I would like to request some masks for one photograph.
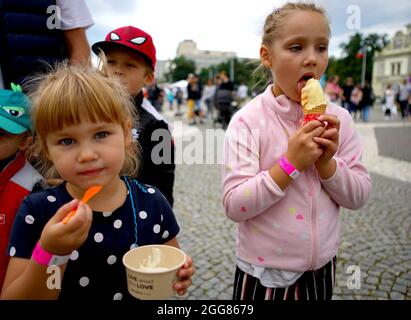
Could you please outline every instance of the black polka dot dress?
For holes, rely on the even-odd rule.
[[[172,210],[167,201],[160,191],[154,187],[142,184],[135,180],[122,178],[127,184],[129,191],[126,201],[121,207],[112,212],[93,212],[93,222],[87,239],[83,245],[72,253],[63,278],[59,299],[80,300],[78,299],[121,300],[135,299],[128,294],[125,268],[122,263],[122,257],[129,250],[138,246],[164,243],[174,238],[180,230]],[[64,183],[60,186],[32,194],[25,198],[16,217],[9,246],[9,256],[30,259],[33,250],[40,237],[43,227],[62,205],[72,200]]]

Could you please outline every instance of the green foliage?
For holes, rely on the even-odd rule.
[[[167,80],[170,82],[175,82],[180,80],[187,79],[188,74],[191,73],[195,73],[196,65],[195,67],[195,62],[183,56],[181,56],[174,58],[171,62],[171,64],[170,71],[165,75]]]
[[[349,77],[353,77],[355,83],[359,83],[361,81],[362,59],[356,56],[361,50],[363,48],[367,48],[366,67],[366,79],[371,80],[372,76],[373,62],[375,53],[380,51],[388,44],[388,36],[385,34],[381,35],[373,33],[365,37],[361,33],[356,33],[350,37],[348,43],[343,43],[340,45],[343,57],[339,58],[331,57],[326,72],[327,78],[333,75],[339,75],[340,79],[340,84],[343,84],[345,78]]]
[[[200,73],[200,76],[202,83],[206,83],[207,79],[217,76],[220,71],[225,71],[227,75],[231,76],[231,65],[233,62],[234,78],[234,82],[235,86],[245,83],[249,88],[251,90],[255,88],[260,92],[265,88],[268,79],[264,76],[263,80],[260,73],[256,73],[254,72],[257,68],[259,64],[259,61],[254,59],[240,59],[236,58],[232,61],[228,61],[212,66],[208,68],[203,68]]]

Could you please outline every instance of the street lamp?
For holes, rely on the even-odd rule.
[[[362,50],[363,56],[362,65],[361,82],[362,87],[364,87],[365,83],[366,66],[366,62],[367,56],[368,46],[364,46]]]

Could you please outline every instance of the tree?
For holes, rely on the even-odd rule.
[[[385,34],[382,35],[373,33],[365,37],[361,33],[356,33],[350,37],[348,43],[342,43],[340,46],[343,52],[343,57],[340,59],[333,57],[330,58],[328,67],[326,73],[328,78],[333,75],[339,75],[341,81],[348,77],[352,77],[355,83],[359,83],[361,81],[362,59],[358,54],[364,49],[367,50],[366,70],[366,74],[365,78],[371,81],[372,77],[373,62],[375,53],[380,51],[388,44],[388,36]]]
[[[243,82],[251,89],[254,88],[258,81],[253,75],[254,71],[258,66],[259,62],[252,59],[242,59],[234,58],[234,83],[236,86]],[[227,61],[207,68],[203,68],[200,73],[201,82],[205,83],[210,76],[215,76],[221,71],[225,71],[227,75],[230,75],[230,61]]]
[[[195,73],[196,68],[195,63],[193,60],[188,59],[184,56],[180,56],[175,58],[171,61],[171,64],[170,71],[165,75],[167,80],[170,82],[175,82],[180,80],[187,79],[188,74],[191,73]]]

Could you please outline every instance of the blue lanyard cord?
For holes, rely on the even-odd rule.
[[[128,181],[127,177],[124,178],[126,179],[124,179],[127,186],[127,188],[129,192],[130,199],[132,207],[134,219],[135,231],[135,244],[137,247],[137,217],[135,208],[134,203],[134,198],[132,192],[132,190]]]

